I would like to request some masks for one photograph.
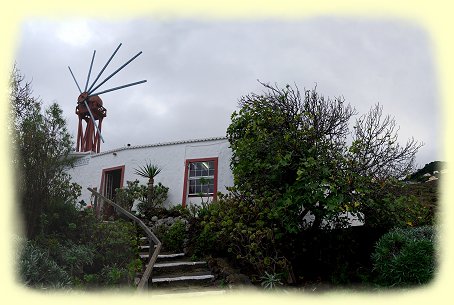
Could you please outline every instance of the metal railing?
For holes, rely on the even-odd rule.
[[[146,268],[138,284],[137,289],[139,290],[143,290],[148,287],[148,282],[151,276],[153,267],[157,259],[159,253],[161,249],[162,244],[152,231],[138,218],[132,214],[116,203],[110,200],[91,188],[87,189],[95,196],[99,198],[104,202],[106,202],[116,208],[117,211],[130,219],[140,226],[145,232],[148,238],[150,246],[149,255],[150,259]]]

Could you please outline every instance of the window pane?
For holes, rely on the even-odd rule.
[[[189,194],[194,194],[195,192],[195,180],[190,180],[189,183]]]
[[[200,193],[207,194],[213,194],[214,190],[214,177],[215,173],[214,166],[214,161],[203,161],[199,162],[189,162],[189,178],[188,193],[191,195],[199,195]],[[203,180],[203,184],[201,183]]]

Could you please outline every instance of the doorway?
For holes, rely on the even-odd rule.
[[[123,187],[124,174],[125,170],[125,165],[111,168],[103,169],[102,174],[101,181],[101,185],[100,189],[102,194],[107,198],[115,202],[116,196],[116,189]],[[109,204],[104,204],[103,209],[103,214],[108,217],[113,215],[114,211],[113,207]]]

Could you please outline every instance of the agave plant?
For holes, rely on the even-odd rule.
[[[161,172],[161,168],[160,168],[156,165],[147,162],[144,166],[140,166],[139,168],[135,169],[135,174],[148,179],[148,193],[147,200],[149,204],[151,204],[153,195],[154,185],[154,178]]]
[[[283,284],[280,279],[281,279],[282,274],[269,273],[265,271],[265,275],[261,277],[262,281],[260,285],[266,289],[274,289],[279,285],[281,285],[282,287]]]

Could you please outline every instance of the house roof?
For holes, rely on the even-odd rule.
[[[111,153],[125,150],[138,149],[143,148],[173,145],[191,143],[204,142],[221,140],[225,140],[228,138],[226,137],[210,137],[212,138],[195,139],[191,139],[178,141],[162,142],[152,144],[140,145],[131,146],[127,146],[106,151],[98,153],[90,152],[72,152],[71,154],[74,156],[79,156],[81,157],[91,153],[91,157],[95,157],[100,156]]]

